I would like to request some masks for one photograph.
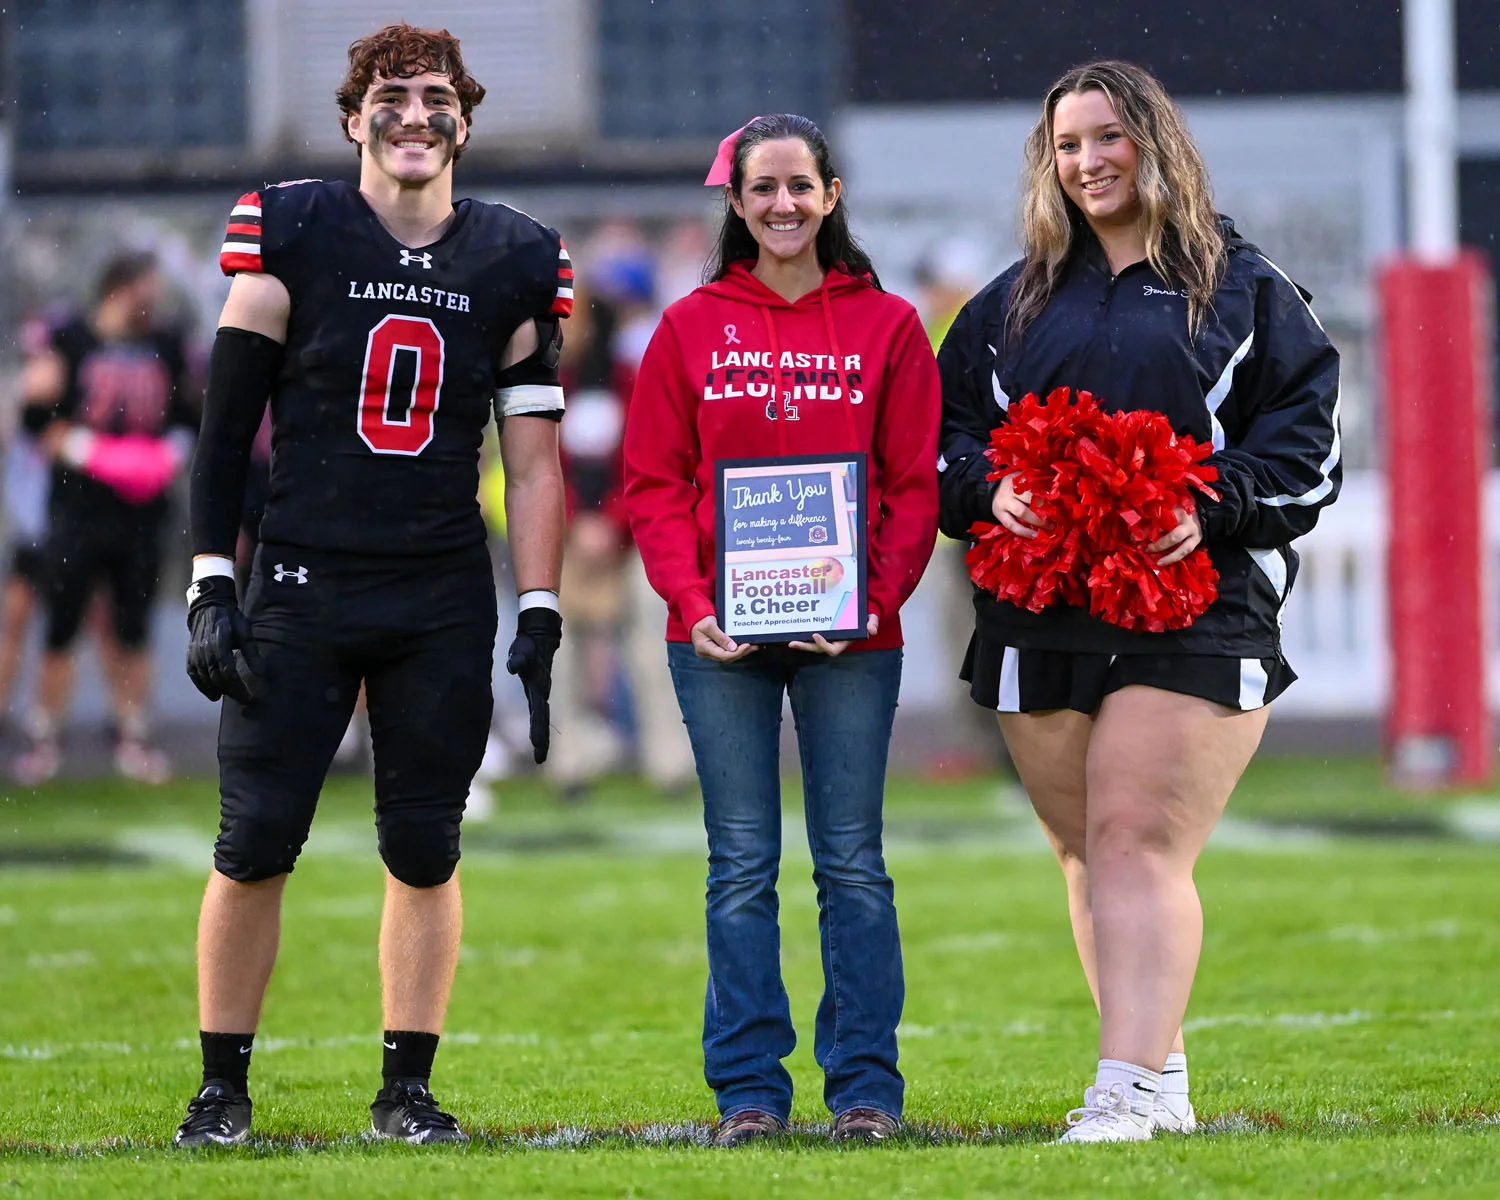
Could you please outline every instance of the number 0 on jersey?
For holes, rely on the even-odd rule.
[[[444,341],[432,319],[389,314],[372,329],[367,340],[358,426],[359,436],[374,453],[413,456],[420,454],[433,438],[435,414],[439,406],[444,364]],[[405,350],[416,354],[416,368],[411,392],[401,417],[392,416],[392,395],[398,351]]]

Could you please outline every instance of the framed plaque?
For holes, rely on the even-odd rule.
[[[825,456],[792,456],[718,461],[715,465],[717,616],[721,629],[739,642],[770,643],[810,639],[816,632],[833,641],[867,637],[867,533],[865,453]]]

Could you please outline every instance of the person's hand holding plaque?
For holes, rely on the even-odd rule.
[[[820,634],[815,634],[812,642],[794,641],[788,643],[789,648],[814,653],[819,653],[835,658],[849,646],[849,640],[828,641]],[[867,619],[867,629],[869,636],[874,637],[878,631],[879,623],[878,615],[871,613]]]
[[[691,642],[698,657],[724,663],[735,662],[757,649],[757,645],[752,643],[738,643],[722,631],[716,616],[712,614],[695,623],[690,632]],[[841,649],[846,643],[837,643]]]

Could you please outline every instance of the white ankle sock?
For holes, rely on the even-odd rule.
[[[127,741],[144,742],[148,740],[149,732],[149,720],[145,714],[135,709],[131,709],[119,717],[119,731],[121,740]]]
[[[1116,1083],[1123,1085],[1127,1095],[1135,1102],[1151,1105],[1162,1088],[1162,1075],[1148,1069],[1120,1060],[1101,1059],[1098,1064],[1095,1087],[1106,1090]]]
[[[1186,1096],[1189,1092],[1189,1078],[1185,1053],[1172,1053],[1167,1056],[1161,1077],[1161,1092],[1165,1095],[1177,1095]]]

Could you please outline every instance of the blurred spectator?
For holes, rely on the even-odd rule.
[[[614,489],[607,506],[623,551],[619,569],[622,577],[624,665],[629,678],[634,705],[638,764],[645,777],[662,791],[673,795],[694,788],[697,777],[691,746],[676,698],[661,637],[667,621],[666,605],[650,585],[629,529],[629,521],[623,505],[623,416],[634,392],[642,358],[659,321],[662,307],[651,275],[633,289],[621,288],[615,296],[619,305],[619,327],[610,352],[621,419],[613,452],[616,469]],[[679,225],[668,242],[666,260],[679,262],[677,286],[687,282],[685,268],[688,254],[696,256],[696,273],[686,290],[695,288],[710,247],[706,230],[701,222]]]
[[[959,235],[943,239],[928,246],[916,264],[915,279],[919,290],[916,306],[935,353],[956,316],[985,280],[986,256],[977,244]]]
[[[704,267],[712,250],[711,227],[705,220],[692,219],[678,222],[668,231],[662,247],[656,295],[659,306],[663,309],[691,292],[702,283]]]
[[[596,290],[603,280],[628,290],[635,268],[616,269],[611,279],[602,261],[580,272],[586,284],[575,290],[575,319],[565,343],[561,372],[567,392],[567,407],[560,430],[560,445],[568,495],[569,525],[560,598],[567,633],[554,663],[551,703],[557,741],[543,772],[564,797],[575,797],[597,778],[626,764],[628,746],[622,733],[609,718],[608,709],[616,673],[615,636],[622,619],[620,566],[623,543],[621,528],[611,510],[619,493],[622,410],[611,351],[621,323],[618,303]],[[634,258],[645,251],[622,247],[619,252]]]
[[[72,646],[90,596],[101,576],[107,580],[119,653],[107,673],[116,724],[115,767],[122,776],[152,782],[163,782],[171,772],[166,758],[150,743],[150,617],[157,584],[162,529],[168,506],[167,491],[190,452],[197,421],[197,409],[188,403],[182,333],[156,326],[163,284],[153,256],[126,252],[104,266],[93,312],[52,326],[27,363],[24,378],[25,424],[53,463],[46,556],[48,627],[35,707],[28,723],[31,745],[14,765],[18,780],[32,784],[54,776],[60,766],[59,729],[71,696],[73,672]]]
[[[553,708],[559,746],[546,767],[546,776],[566,796],[576,796],[601,775],[626,765],[630,750],[617,704],[622,673],[631,697],[637,764],[647,779],[665,792],[680,792],[695,779],[690,745],[674,697],[660,640],[666,610],[645,580],[621,507],[623,418],[641,358],[659,317],[656,295],[657,264],[648,246],[629,223],[611,222],[598,231],[581,274],[587,290],[564,350],[564,379],[570,390],[560,438],[569,491],[570,524],[561,597],[568,631],[554,666]]]
[[[935,354],[956,317],[986,279],[986,258],[981,247],[965,237],[951,236],[930,244],[917,261],[914,275],[919,290],[914,302]],[[965,561],[968,541],[951,539],[940,532],[926,576],[927,587],[934,592],[937,612],[940,616],[946,663],[961,663],[967,651],[973,618],[972,586]],[[993,746],[997,756],[1006,761],[1002,740],[996,737],[993,724],[974,706],[965,706],[955,718],[969,727],[972,744]]]

